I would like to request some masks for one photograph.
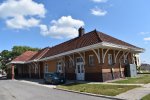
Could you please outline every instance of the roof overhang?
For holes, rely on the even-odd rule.
[[[12,61],[10,62],[6,65],[15,64],[25,64],[27,62],[23,61]]]
[[[128,46],[120,45],[112,43],[106,42],[102,42],[102,45],[106,47],[114,48],[119,49],[128,50],[135,53],[143,53],[145,50],[141,48],[130,47]]]
[[[107,42],[103,42],[99,43],[92,45],[84,47],[78,49],[72,50],[62,53],[52,56],[37,60],[40,61],[44,61],[52,59],[63,56],[78,52],[85,51],[98,48],[107,48],[120,49],[125,51],[129,51],[135,53],[140,53],[144,52],[144,49],[135,48],[127,46],[120,45]]]
[[[8,64],[25,64],[34,62],[45,61],[53,59],[67,55],[69,55],[73,53],[81,52],[90,50],[100,48],[105,48],[103,49],[108,48],[109,48],[117,50],[129,51],[133,53],[141,53],[145,51],[144,49],[136,48],[127,46],[121,45],[116,44],[107,42],[103,42],[99,43],[96,44],[92,45],[91,45],[84,47],[78,49],[72,50],[65,52],[52,56],[40,59],[36,59],[25,62],[26,61],[13,61]]]

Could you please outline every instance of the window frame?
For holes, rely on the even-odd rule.
[[[128,56],[124,55],[123,58],[124,56],[123,60],[124,58],[124,64],[127,64],[128,62]]]
[[[112,54],[108,54],[108,65],[113,65],[113,55]],[[110,57],[111,57],[111,58],[110,59]]]
[[[92,66],[93,65],[94,65],[94,55],[89,55],[88,58],[88,64]],[[91,60],[91,56],[92,58],[93,60]]]
[[[45,71],[44,69],[45,73],[46,73],[50,72],[48,70],[48,63],[45,63]]]
[[[76,63],[80,63],[83,62],[83,60],[82,57],[76,57]],[[79,61],[77,61],[79,59],[80,59]],[[82,60],[80,61],[80,60]]]

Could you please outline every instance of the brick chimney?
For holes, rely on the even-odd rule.
[[[78,37],[80,37],[84,35],[85,33],[85,29],[81,27],[78,29],[79,34]]]

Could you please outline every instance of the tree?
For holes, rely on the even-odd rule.
[[[26,51],[38,51],[40,49],[38,48],[32,48],[28,46],[14,46],[12,49],[11,55],[13,58],[20,55]]]
[[[26,51],[37,51],[40,49],[38,48],[34,48],[27,46],[13,46],[12,51],[4,50],[0,53],[0,69],[5,69],[6,68],[6,64],[8,63],[16,57],[20,55]]]
[[[0,54],[0,64],[1,62],[0,67],[1,69],[5,69],[6,65],[9,61],[11,58],[11,51],[5,50],[3,50]]]

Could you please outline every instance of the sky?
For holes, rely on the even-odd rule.
[[[10,50],[14,45],[23,46],[28,46],[40,48],[48,47],[54,46],[77,36],[79,27],[84,27],[86,32],[89,32],[95,29],[122,40],[137,46],[145,49],[145,52],[141,54],[141,59],[143,63],[150,63],[150,12],[149,14],[150,6],[150,0],[0,0],[0,51],[5,50]]]

